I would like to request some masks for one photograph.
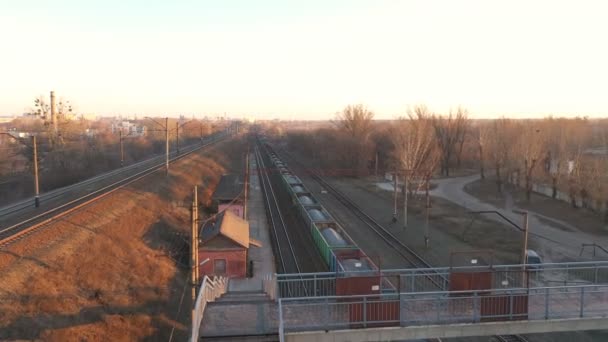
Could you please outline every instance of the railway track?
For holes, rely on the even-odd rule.
[[[335,187],[327,182],[323,177],[307,168],[304,165],[287,154],[282,154],[292,161],[297,164],[309,175],[325,189],[329,191],[332,195],[350,211],[354,214],[394,250],[415,268],[433,268],[429,263],[412,249],[403,243],[392,233],[368,214],[348,197]]]
[[[415,268],[432,268],[432,266],[427,262],[421,256],[404,244],[387,229],[366,213],[360,207],[344,194],[335,187],[327,182],[323,177],[307,168],[301,163],[287,153],[282,154],[298,165],[309,175],[322,186],[330,192],[341,203],[346,207],[379,236],[392,248]],[[528,342],[528,340],[520,335],[496,335],[495,338],[500,342]],[[443,286],[435,279],[429,278],[439,289],[443,290]],[[447,283],[447,279],[443,280]]]
[[[165,166],[164,160],[160,163],[156,164],[134,174],[128,175],[126,177],[87,194],[74,199],[50,209],[35,216],[24,220],[7,227],[0,228],[0,248],[5,247],[30,235],[46,227],[54,221],[71,214],[87,206],[92,203],[105,197],[118,190],[155,172]],[[202,149],[224,139],[220,138],[199,146],[193,148],[170,159],[169,162],[172,163]]]
[[[277,198],[268,175],[267,169],[259,149],[256,147],[255,151],[258,173],[269,219],[271,224],[273,234],[275,237],[277,254],[280,260],[281,273],[301,273],[301,269],[291,240],[281,212]]]
[[[522,336],[520,335],[503,335],[494,337],[500,342],[528,342],[528,340]]]

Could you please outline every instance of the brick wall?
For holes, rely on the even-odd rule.
[[[206,276],[222,275],[230,277],[246,277],[247,263],[247,251],[244,247],[239,249],[203,250],[199,250],[199,262],[202,262],[208,258],[210,260],[199,267],[199,271],[200,277]],[[215,260],[226,260],[226,274],[217,274],[214,272]]]
[[[244,213],[244,210],[243,205],[234,203],[231,205],[223,204],[219,204],[218,207],[218,212],[220,212],[227,208],[227,210],[231,211],[232,212],[241,218],[245,218],[243,217]]]

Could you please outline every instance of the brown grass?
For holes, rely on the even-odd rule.
[[[168,179],[162,170],[75,213],[51,224],[48,228],[10,246],[0,252],[0,339],[40,339],[52,341],[100,341],[167,340],[172,328],[176,329],[175,340],[184,340],[189,322],[190,290],[186,291],[180,317],[175,318],[187,278],[185,270],[179,267],[179,259],[185,250],[184,239],[189,231],[189,210],[181,205],[190,201],[193,184],[204,184],[199,193],[200,201],[206,205],[222,173],[232,168],[240,171],[243,142],[224,142],[211,149],[193,155],[174,164]]]
[[[505,185],[504,194],[498,194],[495,181],[491,179],[487,179],[483,181],[479,180],[469,184],[465,187],[465,191],[474,196],[498,206],[504,208],[506,203],[505,199],[507,195],[512,197],[513,204],[519,208],[535,212],[545,216],[557,219],[576,227],[586,233],[600,235],[606,235],[608,232],[608,226],[600,215],[588,209],[582,208],[573,208],[569,203],[533,192],[529,201],[526,198],[524,190],[510,185]],[[545,221],[554,226],[564,230],[571,231],[569,228],[541,218],[541,221]]]

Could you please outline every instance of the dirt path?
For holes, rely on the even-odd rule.
[[[583,243],[597,243],[601,245],[608,245],[608,237],[589,234],[578,227],[563,221],[529,210],[529,226],[531,237],[540,247],[540,252],[545,262],[558,262],[568,260],[580,260],[579,253]],[[512,210],[522,210],[513,204],[513,199],[508,195],[505,200],[505,207],[500,207],[495,204],[483,201],[476,197],[471,195],[464,190],[465,186],[480,179],[479,175],[441,179],[436,180],[437,187],[431,191],[432,196],[440,197],[462,206],[472,211],[478,211],[495,210],[511,220],[521,226],[523,221],[521,215],[515,214]],[[504,223],[503,219],[496,215],[484,215],[497,222]]]

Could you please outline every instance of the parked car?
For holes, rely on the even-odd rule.
[[[541,264],[543,263],[541,257],[536,251],[529,249],[527,251],[527,267],[531,269],[538,269],[542,268]]]

